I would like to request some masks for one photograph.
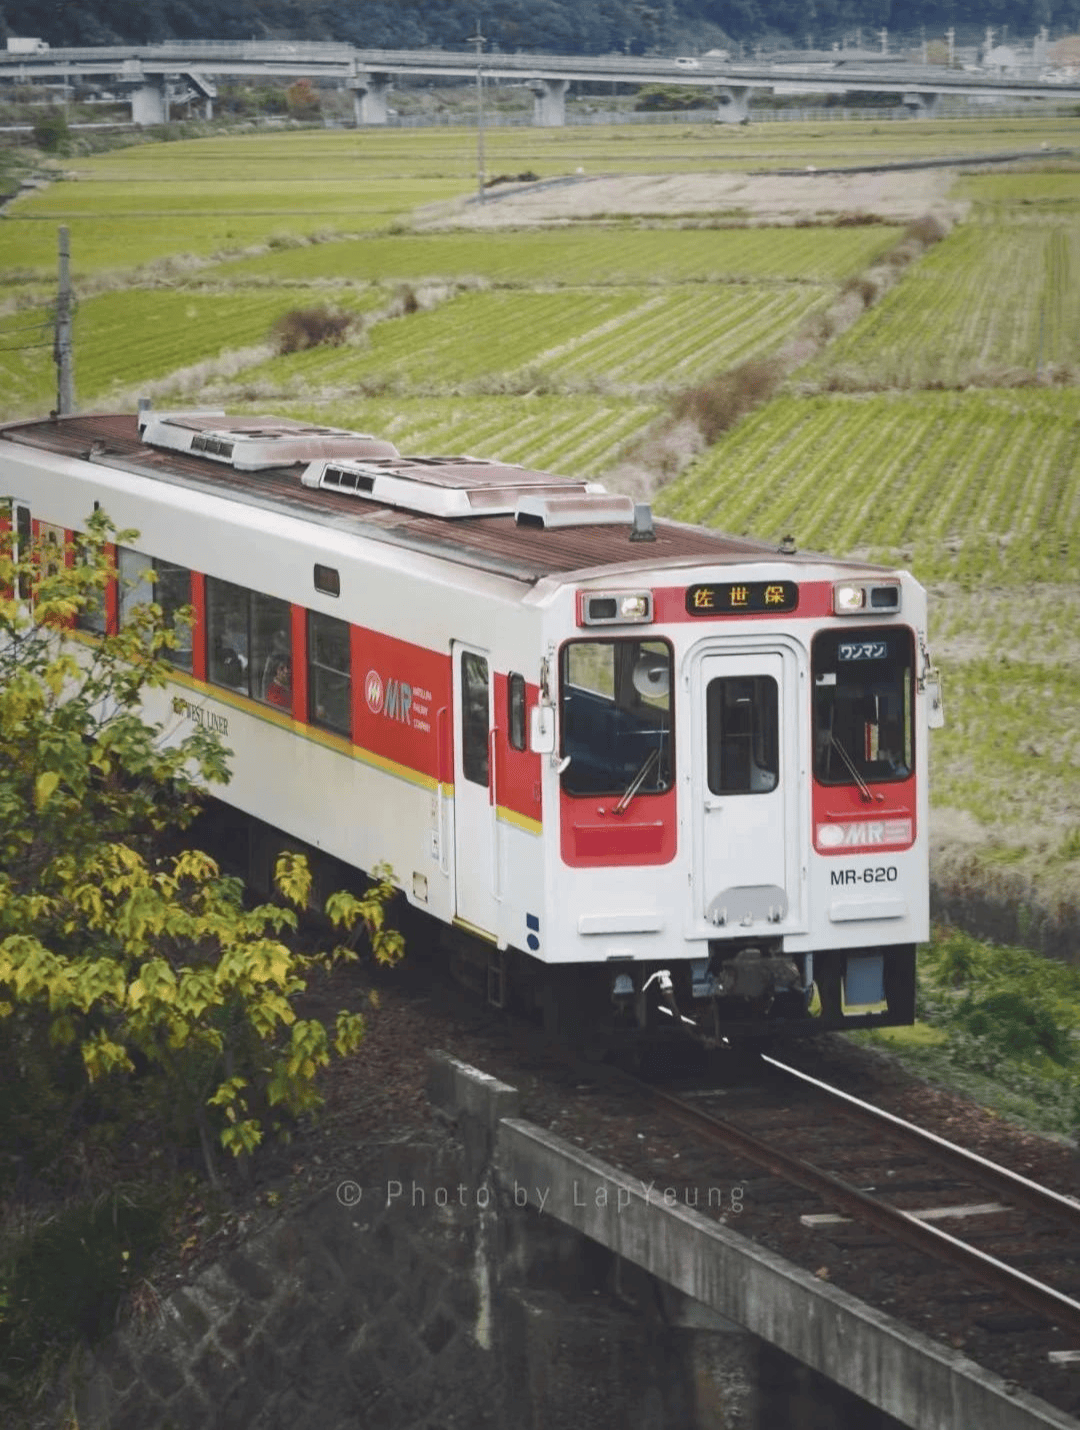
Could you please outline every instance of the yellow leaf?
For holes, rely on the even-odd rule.
[[[35,784],[34,802],[37,810],[42,810],[58,786],[60,779],[59,773],[52,771],[47,771],[38,775]]]

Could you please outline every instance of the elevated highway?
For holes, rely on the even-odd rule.
[[[570,83],[599,81],[641,85],[663,83],[706,89],[717,101],[717,120],[736,123],[748,120],[750,99],[755,90],[782,93],[895,93],[914,113],[932,115],[944,95],[972,97],[1080,99],[1080,79],[1061,82],[1040,77],[954,71],[941,66],[917,66],[887,59],[846,58],[844,52],[812,63],[747,63],[706,57],[678,59],[613,55],[586,56],[360,49],[346,44],[254,41],[175,41],[152,45],[57,49],[33,54],[0,52],[0,81],[69,83],[97,78],[129,94],[135,124],[168,122],[170,85],[180,82],[203,98],[210,115],[218,77],[301,78],[332,80],[353,91],[356,124],[385,124],[389,116],[387,97],[394,78],[475,78],[479,66],[485,78],[516,81],[534,91],[534,123],[557,126],[565,122],[565,94]]]

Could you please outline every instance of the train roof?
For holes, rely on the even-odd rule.
[[[194,489],[486,570],[527,582],[597,569],[743,563],[777,556],[776,546],[651,517],[650,511],[591,482],[470,457],[403,457],[389,442],[364,434],[273,417],[228,417],[222,412],[146,413],[134,414],[87,414],[13,423],[0,428],[0,440]],[[787,552],[787,560],[818,561],[822,558]]]

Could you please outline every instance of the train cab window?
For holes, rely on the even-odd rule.
[[[210,681],[265,703],[287,706],[292,698],[284,693],[291,688],[291,608],[289,603],[215,578],[208,578],[206,584],[206,616],[208,647],[208,674]]]
[[[895,782],[909,778],[914,765],[913,722],[914,653],[912,632],[903,626],[821,632],[812,646],[814,775],[822,783],[838,785]]]
[[[524,676],[517,673],[511,673],[508,682],[508,735],[510,746],[519,751],[524,751],[526,747],[526,689]]]
[[[672,654],[665,641],[627,638],[605,641],[573,641],[563,646],[560,657],[560,691],[563,769],[562,788],[571,795],[646,795],[671,789],[674,777],[674,748],[672,714]]]
[[[706,691],[707,782],[710,792],[717,795],[753,794],[768,793],[777,787],[779,780],[779,759],[778,690],[776,681],[770,676],[733,676],[710,679]]]
[[[347,736],[351,735],[351,677],[350,628],[348,622],[317,612],[308,612],[308,678],[311,720],[314,724]]]

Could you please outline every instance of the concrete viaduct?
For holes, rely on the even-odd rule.
[[[914,115],[933,116],[943,95],[1068,99],[1080,97],[1080,81],[1057,83],[1037,78],[954,71],[938,66],[916,66],[878,56],[831,54],[811,63],[786,64],[623,56],[564,56],[537,54],[479,54],[428,50],[366,50],[343,44],[245,41],[174,41],[155,45],[57,49],[30,54],[0,52],[0,78],[11,82],[101,80],[130,94],[133,122],[140,125],[168,123],[171,86],[181,82],[203,99],[210,118],[218,76],[329,78],[352,91],[357,126],[388,123],[388,94],[394,77],[475,78],[479,67],[485,79],[515,80],[534,93],[534,124],[555,127],[565,122],[565,95],[571,82],[672,83],[704,89],[716,98],[718,122],[746,123],[753,91],[828,93],[869,91],[895,93]]]

